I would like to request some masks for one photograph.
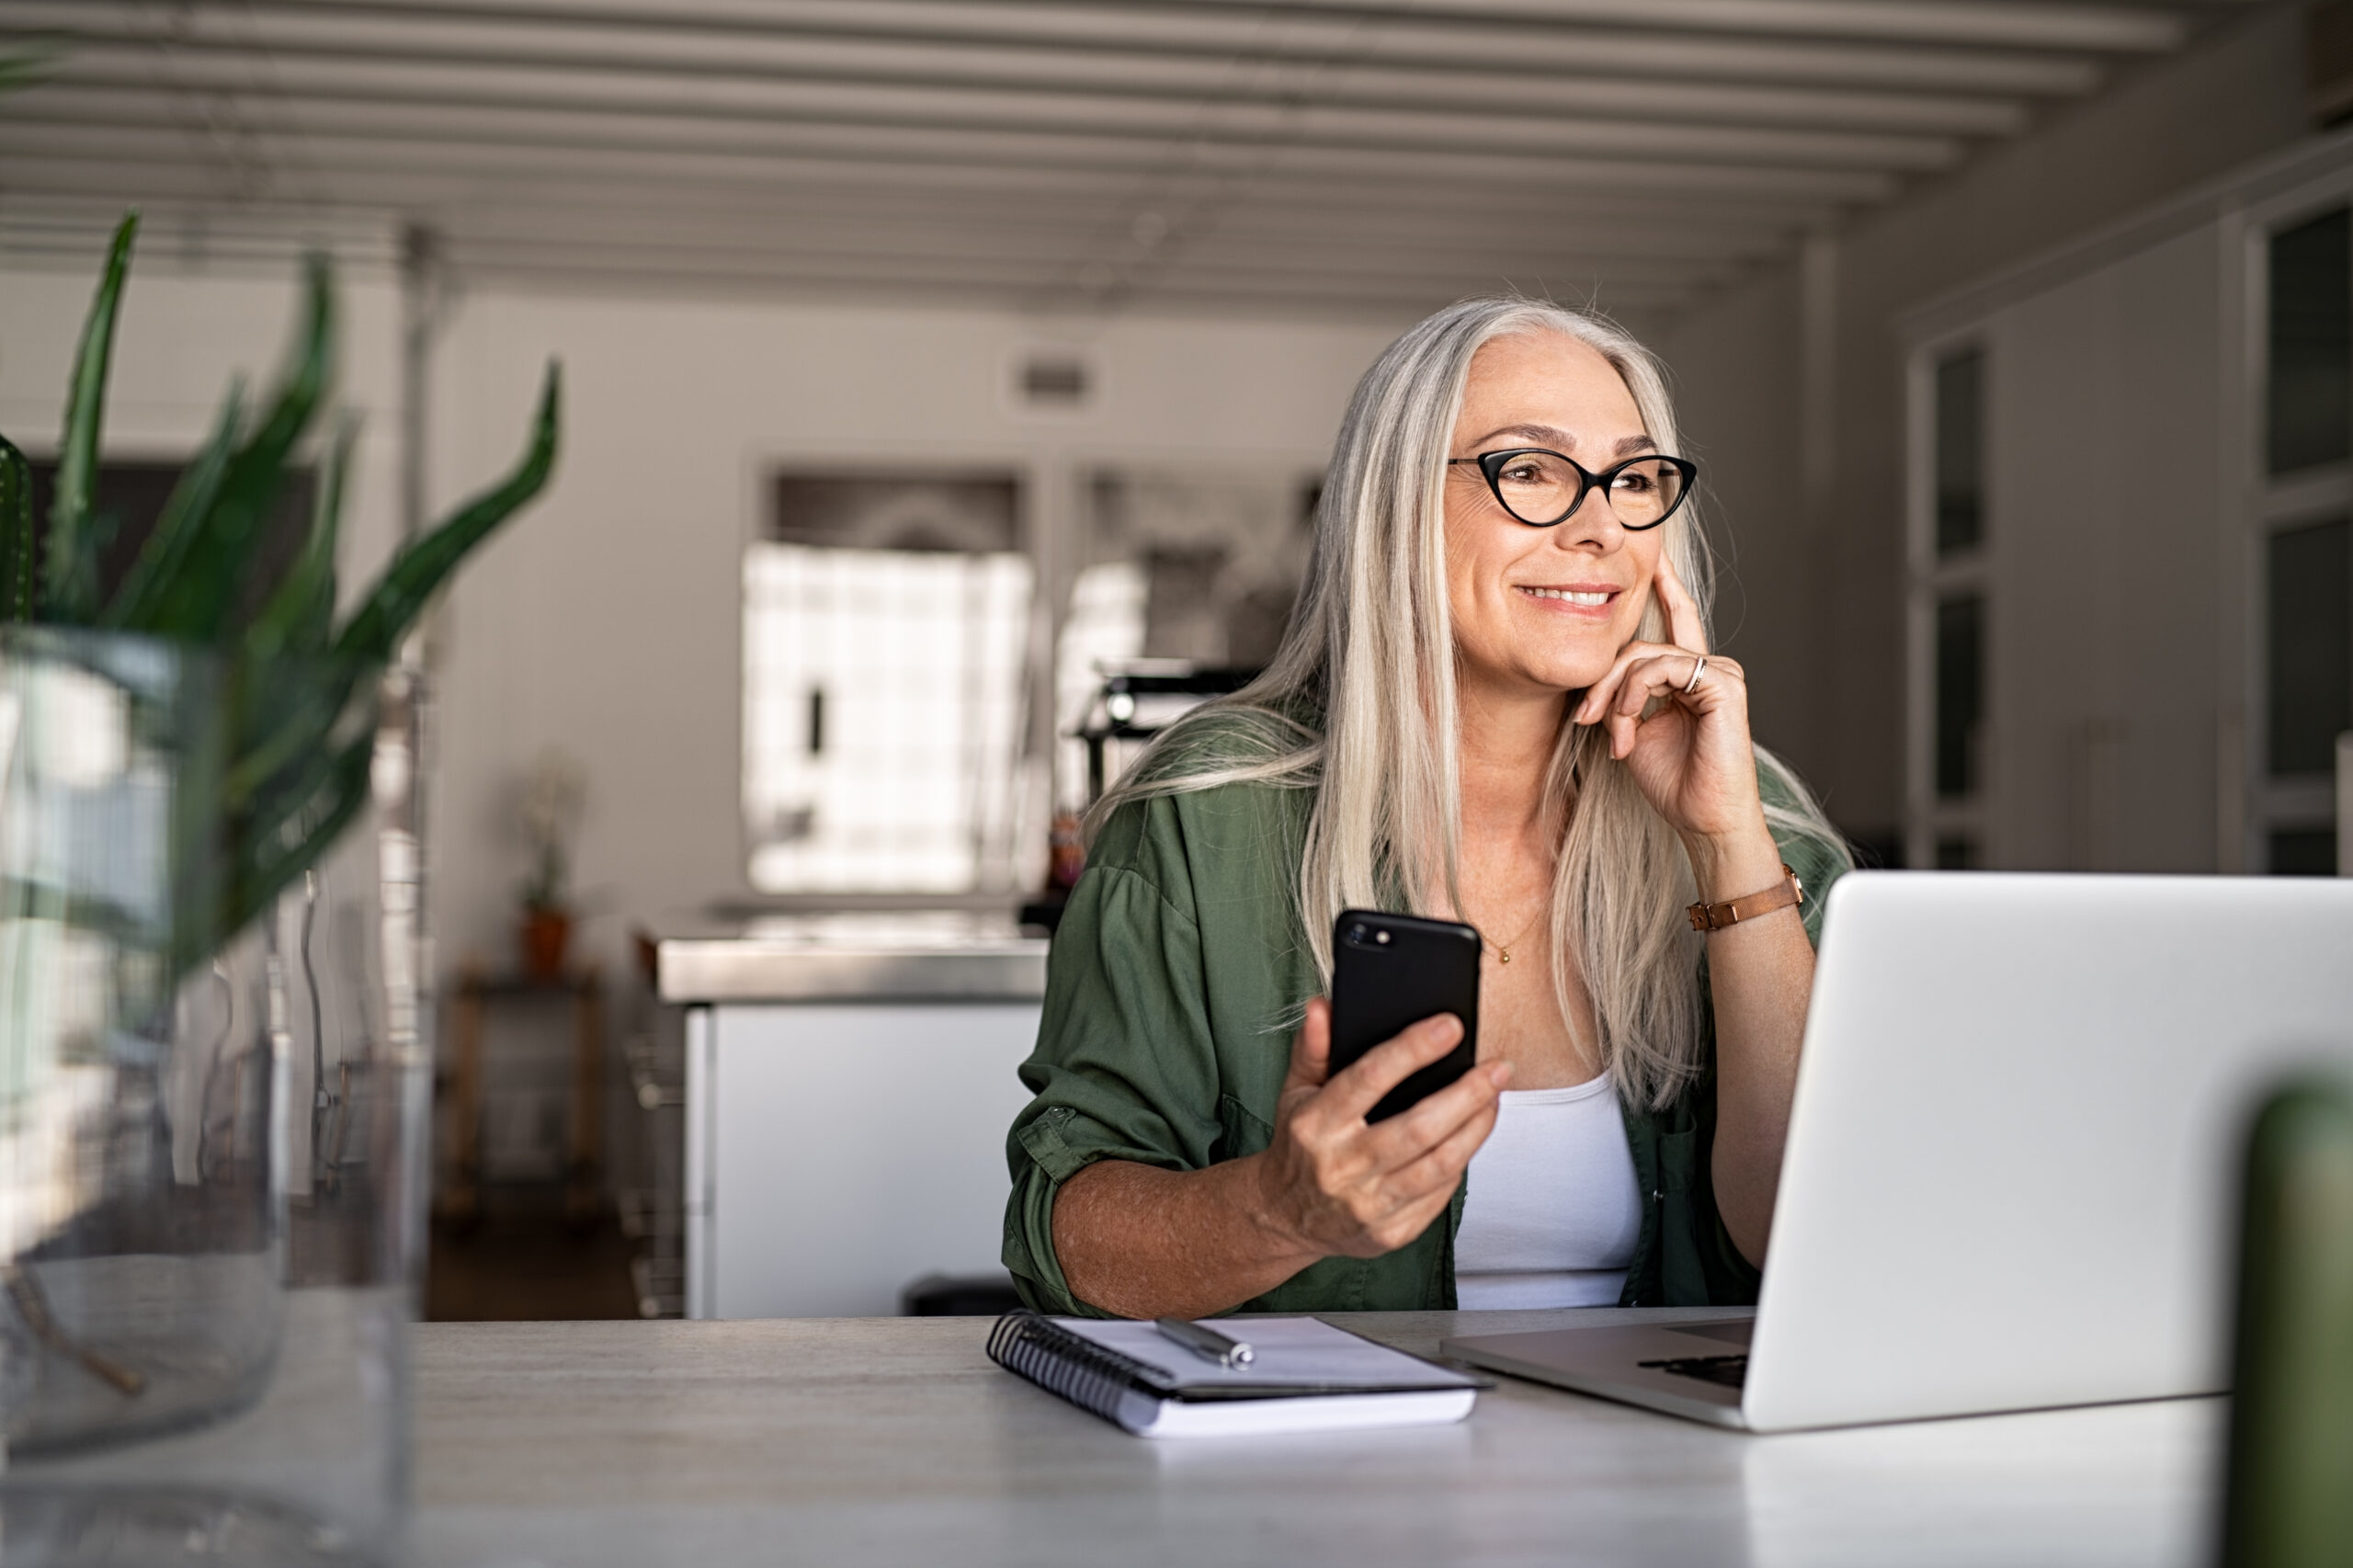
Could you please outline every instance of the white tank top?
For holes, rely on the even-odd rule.
[[[1563,1088],[1503,1092],[1497,1123],[1470,1164],[1465,1210],[1454,1243],[1458,1303],[1464,1311],[1617,1305],[1641,1229],[1641,1204],[1621,1110],[1608,1073],[1584,1084]]]

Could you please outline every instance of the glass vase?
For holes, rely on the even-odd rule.
[[[141,638],[49,629],[0,628],[0,1563],[380,1563],[396,1553],[406,1507],[408,1354],[423,1230],[431,1049],[424,1007],[415,689],[410,679],[289,667],[236,673],[201,653]],[[311,699],[341,704],[348,768],[344,810],[305,803],[257,850],[222,830],[252,780],[239,772],[238,705]]]

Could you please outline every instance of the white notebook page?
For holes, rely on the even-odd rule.
[[[1225,1369],[1170,1340],[1150,1322],[1056,1318],[1054,1323],[1074,1334],[1155,1369],[1178,1389],[1300,1385],[1334,1389],[1472,1389],[1481,1380],[1381,1346],[1311,1317],[1276,1318],[1205,1320],[1203,1325],[1254,1347],[1253,1364],[1241,1369]]]

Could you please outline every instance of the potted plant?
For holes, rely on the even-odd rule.
[[[213,426],[126,570],[107,572],[108,528],[94,504],[112,344],[138,222],[134,213],[116,230],[73,367],[48,517],[34,517],[27,459],[0,437],[0,1426],[10,1553],[39,1561],[94,1538],[141,1562],[381,1559],[393,1549],[404,1501],[407,1321],[414,1315],[432,1063],[416,744],[423,673],[399,658],[409,628],[463,559],[545,485],[558,450],[559,381],[551,364],[523,457],[504,479],[401,547],[375,583],[340,594],[336,551],[355,434],[347,420],[319,435],[334,389],[337,320],[328,263],[308,264],[293,353],[265,397],[231,387]],[[313,505],[288,536],[283,506],[292,473],[316,451]]]
[[[570,892],[571,841],[585,805],[586,776],[576,759],[558,747],[542,750],[526,780],[521,793],[519,815],[531,856],[531,872],[520,889],[519,949],[525,973],[534,981],[551,984],[562,979],[574,918]]]

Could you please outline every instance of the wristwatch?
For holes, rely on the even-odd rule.
[[[1786,877],[1781,883],[1764,891],[1730,901],[1714,903],[1698,903],[1688,906],[1688,915],[1693,930],[1709,933],[1786,907],[1802,904],[1805,896],[1802,882],[1794,869],[1785,863],[1782,868]]]

